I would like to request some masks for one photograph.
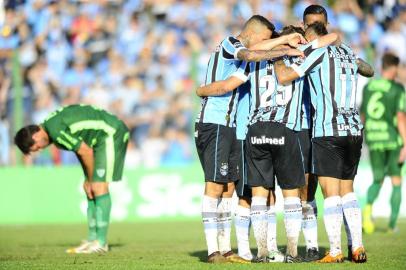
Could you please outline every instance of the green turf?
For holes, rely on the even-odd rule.
[[[384,231],[386,221],[378,220],[378,230],[374,235],[363,236],[369,259],[368,264],[358,265],[347,262],[343,264],[325,265],[320,265],[312,263],[290,265],[286,264],[216,265],[209,265],[203,261],[206,259],[205,243],[202,226],[199,221],[170,222],[144,222],[129,224],[111,224],[110,239],[111,252],[104,255],[71,255],[63,253],[65,249],[78,243],[86,233],[86,225],[0,226],[0,269],[160,269],[286,269],[353,269],[405,269],[406,259],[406,220],[401,220],[399,224],[400,232],[393,234],[389,234]],[[328,245],[323,225],[319,226],[321,250],[325,251]],[[279,244],[283,247],[285,240],[282,233],[283,228],[281,219],[278,225]],[[346,255],[346,241],[343,241],[343,250]],[[256,246],[252,240],[252,247]],[[305,251],[302,246],[300,252]],[[319,225],[323,224],[319,220]],[[235,238],[233,242],[235,248]]]

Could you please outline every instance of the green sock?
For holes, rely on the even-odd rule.
[[[106,244],[107,235],[110,217],[111,207],[111,198],[109,193],[107,193],[102,195],[95,197],[96,207],[96,219],[97,235],[97,239],[102,246]]]
[[[379,194],[380,189],[382,185],[383,184],[379,181],[374,181],[370,187],[369,188],[367,194],[367,203],[372,205],[374,201],[375,201]]]
[[[93,199],[89,199],[88,197],[87,217],[88,221],[88,241],[93,241],[97,239],[96,232],[96,207],[95,200]]]
[[[396,223],[398,216],[400,208],[401,200],[401,187],[400,185],[398,186],[393,186],[390,203],[391,205],[391,213],[389,226],[392,230],[393,229],[396,227]]]

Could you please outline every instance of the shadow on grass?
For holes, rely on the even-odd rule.
[[[197,251],[194,251],[189,253],[190,256],[198,258],[200,262],[207,262],[207,256],[208,258],[207,250],[201,250]],[[304,257],[306,254],[306,247],[304,246],[299,246],[298,248],[298,252],[300,256]],[[319,251],[320,257],[323,257],[327,250],[327,248],[325,247],[319,247]],[[285,253],[286,251],[286,245],[284,245],[278,247],[281,252]],[[255,248],[251,249],[253,255],[257,254],[257,250],[258,249]],[[233,250],[237,255],[238,251],[237,250],[233,249]]]
[[[78,246],[78,244],[77,242],[73,242],[69,243],[65,242],[66,243],[57,243],[41,244],[41,246],[48,246],[59,247],[68,248]],[[122,243],[113,243],[108,245],[110,250],[113,249],[118,248],[120,248],[126,245]],[[38,246],[36,245],[22,245],[22,247],[28,247],[30,248]]]
[[[198,251],[194,251],[189,253],[189,254],[191,257],[195,257],[199,259],[200,262],[207,262],[207,256],[208,258],[207,251],[208,250],[200,250]]]

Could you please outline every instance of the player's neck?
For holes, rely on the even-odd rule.
[[[51,142],[50,143],[50,138],[48,134],[42,126],[40,126],[40,132],[44,135],[42,136],[46,137],[47,143],[48,146]]]
[[[392,72],[387,72],[383,71],[382,74],[382,78],[387,80],[391,80],[391,81],[395,80],[396,76],[394,76]]]
[[[236,38],[241,42],[244,47],[248,48],[250,44],[248,43],[250,43],[249,40],[249,35],[243,32],[239,34]]]

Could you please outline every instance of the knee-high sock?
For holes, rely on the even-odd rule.
[[[324,199],[324,220],[325,226],[329,240],[330,246],[330,252],[331,256],[336,256],[342,253],[341,248],[341,228],[343,221],[343,213],[341,200],[341,196],[334,196]]]
[[[205,195],[202,201],[202,218],[208,251],[208,256],[214,252],[219,251],[217,237],[218,226],[217,221],[217,207],[219,199],[210,197]]]
[[[96,212],[96,223],[97,235],[97,239],[102,246],[106,244],[107,240],[107,236],[110,219],[111,205],[111,200],[110,193],[107,193],[102,195],[98,196],[95,197]]]
[[[257,257],[264,257],[268,255],[267,244],[267,212],[267,198],[255,196],[252,198],[251,209],[251,218],[254,234],[256,240],[258,251]]]
[[[239,256],[248,260],[251,260],[253,256],[252,255],[250,248],[249,240],[250,228],[250,208],[246,208],[239,205],[238,205],[236,210],[235,217],[235,225],[237,240],[238,250],[238,254]]]
[[[314,248],[318,250],[318,233],[317,228],[318,230],[317,221],[317,209],[316,200],[314,200],[310,202],[303,201],[302,204],[302,229],[303,233],[306,243],[306,249],[314,249]]]
[[[276,231],[277,226],[276,213],[275,206],[271,205],[268,210],[267,216],[268,220],[267,240],[267,247],[269,252],[278,250],[277,245],[277,229]]]
[[[367,194],[367,204],[368,204],[372,205],[378,196],[381,188],[382,184],[381,180],[374,180],[374,181],[368,189]]]
[[[87,200],[88,204],[87,211],[88,231],[88,236],[87,240],[89,241],[93,241],[97,239],[96,219],[96,208],[95,199],[90,199],[88,198]]]
[[[396,224],[400,208],[401,202],[401,198],[402,196],[401,191],[401,187],[400,185],[398,186],[393,186],[390,203],[391,205],[391,213],[389,226],[392,230],[393,229],[396,227]]]
[[[220,198],[219,203],[217,208],[218,220],[217,225],[218,223],[218,235],[219,251],[223,254],[229,251],[231,251],[231,244],[230,239],[232,218],[231,216],[231,212],[232,198]]]
[[[352,242],[352,247],[353,251],[363,246],[362,239],[362,217],[361,210],[358,203],[355,193],[352,192],[345,195],[341,198],[343,211],[345,218],[350,234]]]
[[[298,240],[301,228],[302,220],[302,208],[301,203],[299,197],[286,197],[284,200],[284,217],[287,239],[288,240],[287,247],[287,254],[295,257],[298,255],[297,250]]]
[[[348,247],[352,247],[352,239],[350,229],[348,223],[344,214],[343,213],[343,217],[344,225],[345,229],[347,238],[347,245]]]

